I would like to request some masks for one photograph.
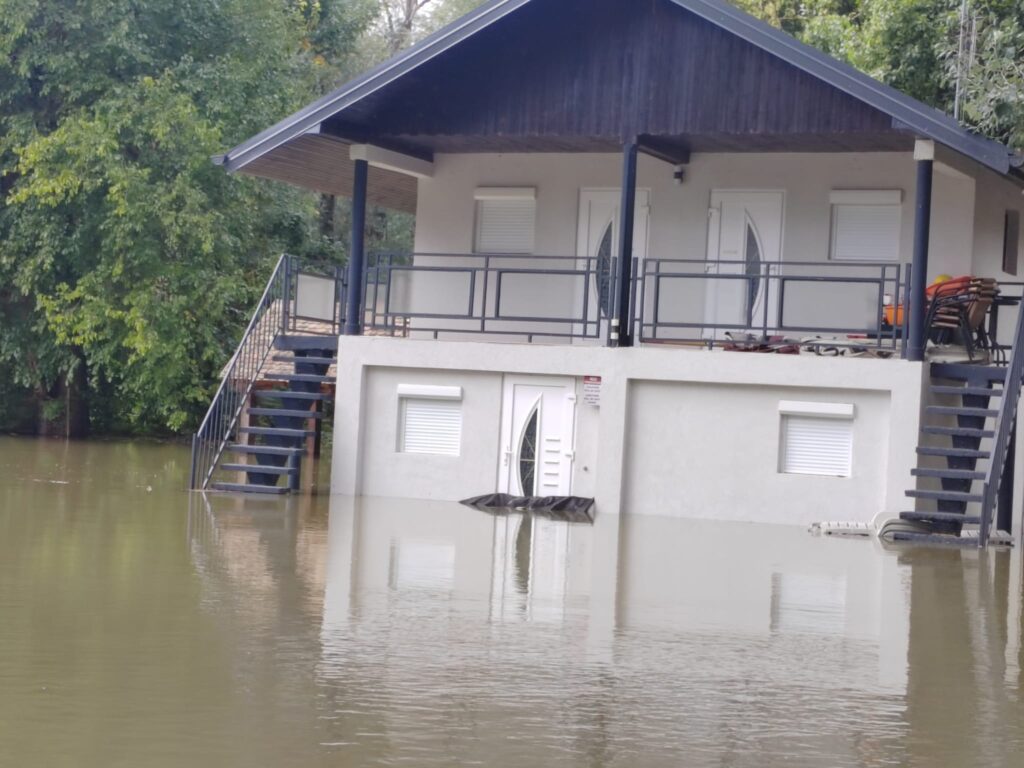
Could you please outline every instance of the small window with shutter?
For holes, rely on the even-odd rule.
[[[462,387],[403,385],[398,387],[399,410],[398,451],[404,453],[409,453],[459,456],[461,452],[462,410]]]
[[[902,190],[833,190],[830,195],[831,211],[831,259],[839,261],[899,261],[902,205]]]
[[[779,409],[781,415],[779,473],[848,477],[852,476],[853,430],[854,409],[853,404],[809,402],[781,401]]]
[[[491,187],[477,189],[475,193],[476,207],[476,220],[474,250],[478,253],[515,254],[532,254],[535,247],[536,194],[534,188]]]

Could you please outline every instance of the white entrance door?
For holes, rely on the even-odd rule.
[[[508,376],[504,382],[501,447],[502,455],[497,491],[515,495],[538,496],[569,495],[574,448],[575,386],[572,378]]]
[[[766,313],[769,327],[774,324],[777,298],[776,281],[764,280],[765,269],[776,275],[776,266],[766,267],[764,262],[775,263],[781,259],[783,225],[784,193],[780,191],[717,190],[712,192],[709,214],[708,244],[706,270],[705,322],[724,327],[704,329],[704,337],[717,339],[727,330],[751,329],[755,331],[763,327]],[[749,279],[728,278],[712,279],[712,275],[747,275]]]
[[[587,318],[598,322],[598,338],[606,338],[607,322],[614,311],[614,298],[609,294],[612,281],[612,260],[618,253],[621,190],[616,188],[582,188],[580,194],[580,203],[578,221],[577,256],[589,258],[591,267],[596,273],[595,279],[590,279]],[[650,190],[637,188],[635,204],[633,250],[634,257],[642,261],[646,256],[648,239]],[[582,306],[577,306],[577,312],[582,314]],[[579,268],[587,266],[584,261]]]

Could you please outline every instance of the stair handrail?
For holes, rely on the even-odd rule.
[[[979,547],[986,547],[989,538],[992,520],[1009,448],[1010,432],[1015,423],[1024,375],[1024,302],[1018,306],[1018,315],[1001,400],[995,425],[996,431],[983,493],[979,533]]]
[[[276,340],[284,331],[287,324],[292,256],[283,253],[278,260],[242,338],[224,371],[219,387],[199,428],[192,438],[192,452],[190,472],[190,490],[205,490],[208,486],[218,462],[225,449],[258,377]]]

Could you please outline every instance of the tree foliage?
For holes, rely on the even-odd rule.
[[[178,431],[189,425],[209,399],[211,383],[233,346],[269,264],[281,250],[303,251],[314,239],[314,198],[282,186],[229,177],[210,163],[210,156],[266,126],[302,103],[326,74],[328,55],[340,62],[368,21],[367,14],[348,13],[345,0],[223,0],[215,4],[205,0],[1,0],[0,11],[0,362],[7,381],[31,390],[40,404],[105,393],[110,427]]]

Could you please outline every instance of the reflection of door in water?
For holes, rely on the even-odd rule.
[[[519,495],[535,496],[568,495],[570,491],[572,466],[575,399],[573,379],[564,378],[533,377],[506,377],[503,402],[501,447],[502,455],[497,491]]]
[[[775,263],[781,259],[781,250],[784,195],[781,191],[726,191],[712,191],[709,220],[706,274],[705,323],[725,326],[718,329],[706,328],[704,336],[712,338],[730,329],[760,329],[766,322],[769,327],[775,324],[777,285],[765,279],[766,270],[776,275],[775,267],[766,267],[764,263]],[[713,275],[745,275],[747,279],[735,278],[711,279]]]
[[[580,190],[580,204],[578,220],[577,256],[591,258],[590,266],[597,274],[588,287],[588,319],[599,319],[599,338],[604,338],[608,319],[614,311],[614,300],[610,292],[612,281],[612,259],[617,256],[619,245],[619,228],[621,193],[619,189],[591,189],[585,188]],[[633,254],[638,260],[645,257],[647,248],[650,192],[645,189],[636,189],[634,223]],[[586,262],[581,262],[579,268],[586,268]],[[582,314],[583,307],[579,304],[577,311]]]
[[[561,620],[564,614],[567,591],[570,530],[568,523],[518,514],[495,516],[492,570],[492,618],[504,620],[517,619],[532,620]]]

